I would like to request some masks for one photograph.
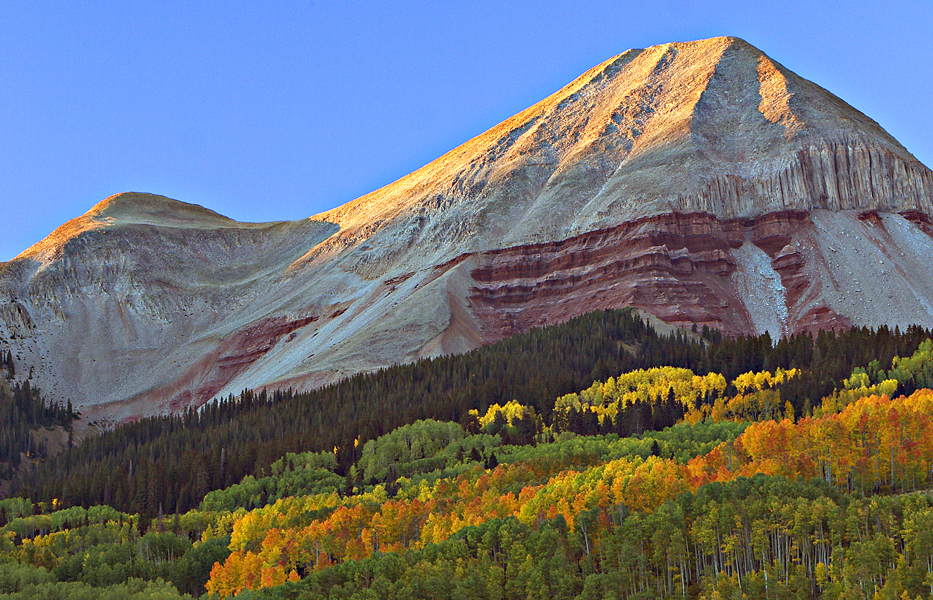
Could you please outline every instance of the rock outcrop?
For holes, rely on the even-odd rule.
[[[395,183],[334,210],[298,222],[240,224],[203,208],[148,194],[120,194],[106,200],[0,268],[0,346],[13,348],[18,374],[29,375],[55,400],[71,400],[91,416],[118,420],[189,407],[252,386],[311,388],[347,375],[421,357],[463,351],[527,328],[559,321],[596,308],[635,306],[676,325],[707,324],[730,333],[769,331],[773,336],[851,325],[933,325],[933,227],[933,174],[872,120],[813,83],[801,79],[748,44],[732,37],[630,50],[595,67],[558,92]]]

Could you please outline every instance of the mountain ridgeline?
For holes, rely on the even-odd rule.
[[[0,345],[13,351],[18,382],[33,370],[33,385],[59,405],[69,401],[92,421],[122,422],[165,412],[179,413],[247,389],[308,391],[350,376],[424,358],[461,353],[535,327],[562,322],[586,312],[632,306],[678,326],[707,326],[728,335],[790,335],[851,327],[933,327],[933,272],[927,267],[933,248],[933,173],[870,118],[740,39],[724,37],[628,50],[591,69],[550,96],[388,186],[311,218],[275,223],[239,223],[207,209],[152,194],[124,193],[106,199],[0,267]]]

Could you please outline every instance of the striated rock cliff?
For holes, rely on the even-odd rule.
[[[73,401],[94,418],[121,419],[193,406],[247,387],[314,387],[347,375],[421,357],[463,351],[533,326],[559,321],[593,309],[634,305],[674,325],[708,324],[731,333],[769,331],[773,335],[852,325],[933,325],[933,275],[926,265],[933,253],[933,174],[874,122],[822,88],[800,78],[743,41],[730,37],[628,51],[595,67],[553,95],[387,187],[308,220],[264,224],[238,223],[204,208],[148,194],[121,194],[107,199],[0,268],[0,345],[13,348],[19,374],[29,374],[55,399]]]

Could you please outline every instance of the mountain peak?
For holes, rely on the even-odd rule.
[[[132,192],[126,192],[113,195],[98,203],[83,215],[70,220],[56,229],[47,237],[25,250],[13,259],[30,258],[45,263],[56,256],[67,242],[86,232],[115,227],[157,226],[184,229],[214,229],[237,226],[237,222],[198,205],[183,202],[155,194]]]
[[[877,123],[821,87],[798,76],[744,40],[733,36],[633,49],[597,65],[555,93],[388,186],[320,216],[341,226],[342,232],[331,242],[352,245],[395,223],[418,228],[427,246],[446,244],[452,234],[467,247],[543,242],[647,216],[676,212],[706,212],[721,218],[753,218],[776,210],[847,209],[933,212],[933,176]]]
[[[133,192],[125,192],[110,196],[91,208],[83,217],[101,219],[121,224],[147,224],[177,227],[220,227],[234,225],[235,221],[199,205],[180,201],[156,194]]]

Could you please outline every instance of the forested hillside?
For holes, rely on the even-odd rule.
[[[20,496],[0,501],[0,597],[178,597],[182,594],[280,598],[868,598],[933,597],[933,373],[933,345],[928,331],[863,330],[797,336],[774,343],[769,337],[723,338],[711,331],[660,337],[631,312],[613,311],[586,315],[560,326],[537,330],[461,356],[424,361],[358,377],[311,394],[243,394],[197,412],[120,426],[37,466],[20,489]]]
[[[41,432],[59,429],[69,433],[74,416],[70,406],[64,407],[52,405],[43,400],[39,390],[32,388],[28,379],[22,383],[12,383],[15,373],[14,361],[10,351],[0,351],[0,423],[4,424],[0,430],[0,481],[8,481],[13,478],[25,458],[29,462],[46,459],[50,453],[47,440],[42,439]]]
[[[795,415],[804,415],[857,367],[868,368],[873,360],[888,365],[894,356],[911,355],[928,333],[918,328],[905,332],[856,329],[837,334],[798,335],[774,344],[769,336],[727,338],[705,331],[706,337],[660,336],[631,311],[593,312],[560,325],[531,331],[462,355],[428,360],[358,376],[308,394],[294,394],[288,391],[254,393],[249,391],[184,415],[147,418],[85,441],[79,448],[41,464],[22,483],[23,494],[48,503],[55,497],[70,505],[104,504],[150,517],[167,512],[184,512],[196,506],[208,491],[228,486],[246,476],[267,474],[273,462],[288,452],[336,450],[337,473],[345,476],[359,454],[358,445],[407,423],[426,418],[463,423],[469,429],[469,410],[487,411],[489,406],[514,400],[534,408],[543,428],[554,423],[554,398],[578,391],[613,375],[658,366],[686,368],[698,373],[719,372],[730,381],[744,372],[799,368],[800,374],[781,385],[782,402],[790,402]],[[558,414],[557,428],[589,434],[610,430],[588,417],[564,422]],[[673,407],[663,422],[641,424],[642,430],[666,426],[683,417],[681,408]],[[918,386],[910,379],[890,393],[909,393]],[[523,429],[517,442],[529,442],[529,429]]]

